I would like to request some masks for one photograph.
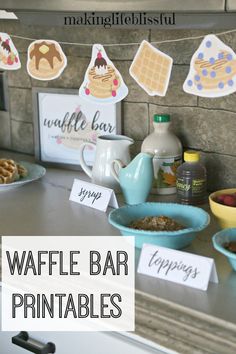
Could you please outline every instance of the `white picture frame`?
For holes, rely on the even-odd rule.
[[[99,135],[116,134],[121,134],[121,103],[107,105],[95,104],[90,103],[82,98],[78,94],[78,90],[64,89],[40,88],[33,88],[32,92],[33,96],[34,127],[35,143],[35,154],[37,161],[45,165],[55,165],[72,169],[80,169],[79,154],[79,146],[84,142],[92,142],[96,143],[96,139]],[[84,155],[86,163],[92,167],[95,155],[95,149],[90,148],[85,148]]]

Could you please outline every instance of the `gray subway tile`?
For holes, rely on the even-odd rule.
[[[32,154],[34,153],[34,149],[33,128],[33,124],[29,123],[21,122],[12,120],[11,122],[12,130],[12,148],[13,150],[25,153]]]
[[[214,152],[236,156],[235,146],[236,124],[236,113],[232,112],[213,110],[215,109],[206,109],[195,107],[165,107],[154,105],[150,105],[149,109],[151,129],[153,128],[151,123],[153,114],[160,112],[170,114],[172,118],[172,129],[180,138],[184,146],[187,146],[205,151]]]
[[[11,118],[15,120],[29,122],[33,121],[32,120],[32,93],[31,89],[13,88],[9,88],[9,96],[10,108]]]
[[[143,140],[148,134],[149,125],[148,112],[148,105],[145,103],[132,103],[124,102],[123,111],[123,118],[124,134],[136,140]]]

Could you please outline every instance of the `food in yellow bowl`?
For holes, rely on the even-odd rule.
[[[216,217],[222,229],[223,228],[231,228],[236,227],[236,204],[234,204],[234,199],[236,194],[236,188],[231,188],[233,189],[226,189],[217,191],[213,193],[209,196],[209,200],[210,206],[212,212]]]

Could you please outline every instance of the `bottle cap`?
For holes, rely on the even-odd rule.
[[[170,115],[168,114],[155,114],[153,118],[153,121],[157,123],[170,122]]]
[[[195,151],[189,151],[191,150],[184,152],[184,161],[189,162],[198,162],[200,159],[200,157],[199,153]]]

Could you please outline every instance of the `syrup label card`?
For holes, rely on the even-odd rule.
[[[174,250],[149,244],[143,244],[137,272],[143,274],[170,281],[184,285],[206,291],[208,287],[209,281],[216,283],[218,283],[218,278],[214,261],[213,259],[181,251]]]
[[[73,185],[70,196],[69,200],[83,205],[96,209],[106,212],[108,206],[115,208],[119,208],[115,193],[112,189],[107,188],[94,184],[77,179],[75,179]]]

